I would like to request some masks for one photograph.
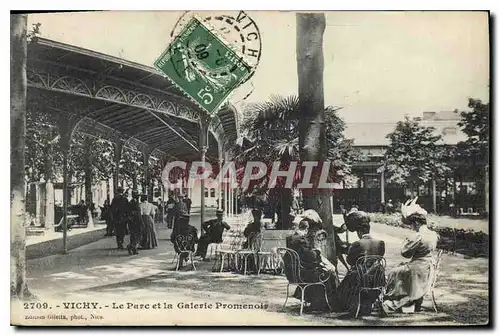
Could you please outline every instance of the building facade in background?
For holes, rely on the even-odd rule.
[[[360,150],[365,160],[354,164],[352,171],[357,178],[351,183],[344,183],[341,189],[335,191],[334,203],[339,207],[342,202],[346,206],[357,205],[368,211],[378,211],[381,203],[390,201],[394,204],[405,201],[410,196],[403,188],[386,183],[382,163],[385,152],[391,142],[386,136],[395,130],[396,123],[360,123],[346,123],[345,137],[354,140],[354,146]],[[479,200],[470,201],[466,196],[461,204],[456,205],[456,194],[473,196],[477,194],[477,187],[472,178],[465,175],[458,178],[453,178],[442,183],[433,196],[431,184],[421,187],[419,202],[424,205],[426,209],[433,212],[448,213],[450,204],[457,207],[457,213],[468,214],[478,214],[483,203]],[[422,126],[435,128],[435,135],[442,135],[442,146],[454,146],[459,142],[468,139],[457,124],[461,119],[460,113],[453,111],[440,111],[438,112],[423,112],[422,116],[413,118]]]

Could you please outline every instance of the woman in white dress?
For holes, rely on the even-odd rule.
[[[416,203],[417,197],[408,206],[408,202],[402,206],[402,213],[404,221],[412,226],[415,232],[405,239],[401,253],[402,256],[411,260],[402,263],[388,272],[384,306],[385,312],[399,311],[404,307],[415,305],[416,310],[420,307],[423,298],[427,291],[432,280],[431,275],[433,256],[439,237],[437,233],[429,229],[427,225],[427,212]]]

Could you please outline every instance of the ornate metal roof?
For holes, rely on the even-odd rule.
[[[131,145],[142,150],[182,160],[196,160],[199,156],[198,148],[199,144],[200,118],[204,113],[176,88],[156,69],[107,55],[46,39],[38,39],[28,46],[27,78],[28,82],[28,92],[27,107],[35,112],[41,109],[48,110],[54,118],[65,118],[73,129],[113,141],[120,139],[127,145]],[[214,159],[218,158],[218,153],[236,140],[238,135],[238,125],[237,114],[234,107],[227,104],[211,122],[209,133],[207,157]]]

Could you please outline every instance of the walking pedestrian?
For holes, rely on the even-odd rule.
[[[106,199],[102,208],[102,212],[101,217],[106,223],[106,232],[105,236],[113,236],[114,234],[114,227],[112,217],[111,208],[110,203],[108,199]]]
[[[141,216],[141,210],[139,206],[138,197],[139,195],[135,192],[133,192],[131,201],[129,203],[129,214],[128,227],[130,235],[130,239],[129,243],[127,247],[128,252],[130,255],[134,254],[138,254],[137,249],[141,239],[141,235],[143,228],[143,224]]]
[[[190,198],[189,199],[188,195],[185,195],[184,198],[184,202],[186,206],[187,210],[187,213],[190,214],[192,202]]]
[[[141,195],[141,202],[139,205],[143,226],[141,241],[140,246],[141,244],[142,249],[152,249],[158,246],[157,238],[154,224],[155,210],[153,205],[147,201],[147,195]]]
[[[183,199],[181,198],[175,205],[174,210],[175,218],[174,220],[176,221],[182,216],[189,213],[187,206]]]
[[[175,216],[175,205],[176,203],[172,195],[170,194],[166,203],[167,213],[167,227],[168,229],[172,229]]]
[[[117,246],[118,249],[123,249],[124,238],[126,234],[127,229],[128,213],[128,201],[125,195],[123,194],[124,192],[123,188],[119,187],[115,196],[111,204],[111,215],[115,230]]]

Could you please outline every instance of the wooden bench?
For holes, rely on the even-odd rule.
[[[45,230],[44,228],[36,227],[26,227],[26,236],[41,236],[45,234]]]
[[[68,224],[67,226],[67,230],[69,231],[71,230],[73,226],[77,226],[76,224],[78,220],[79,216],[80,215],[72,215],[68,214],[67,217]],[[54,225],[54,230],[57,232],[61,232],[63,231],[63,227],[64,217],[62,217],[58,223]]]

